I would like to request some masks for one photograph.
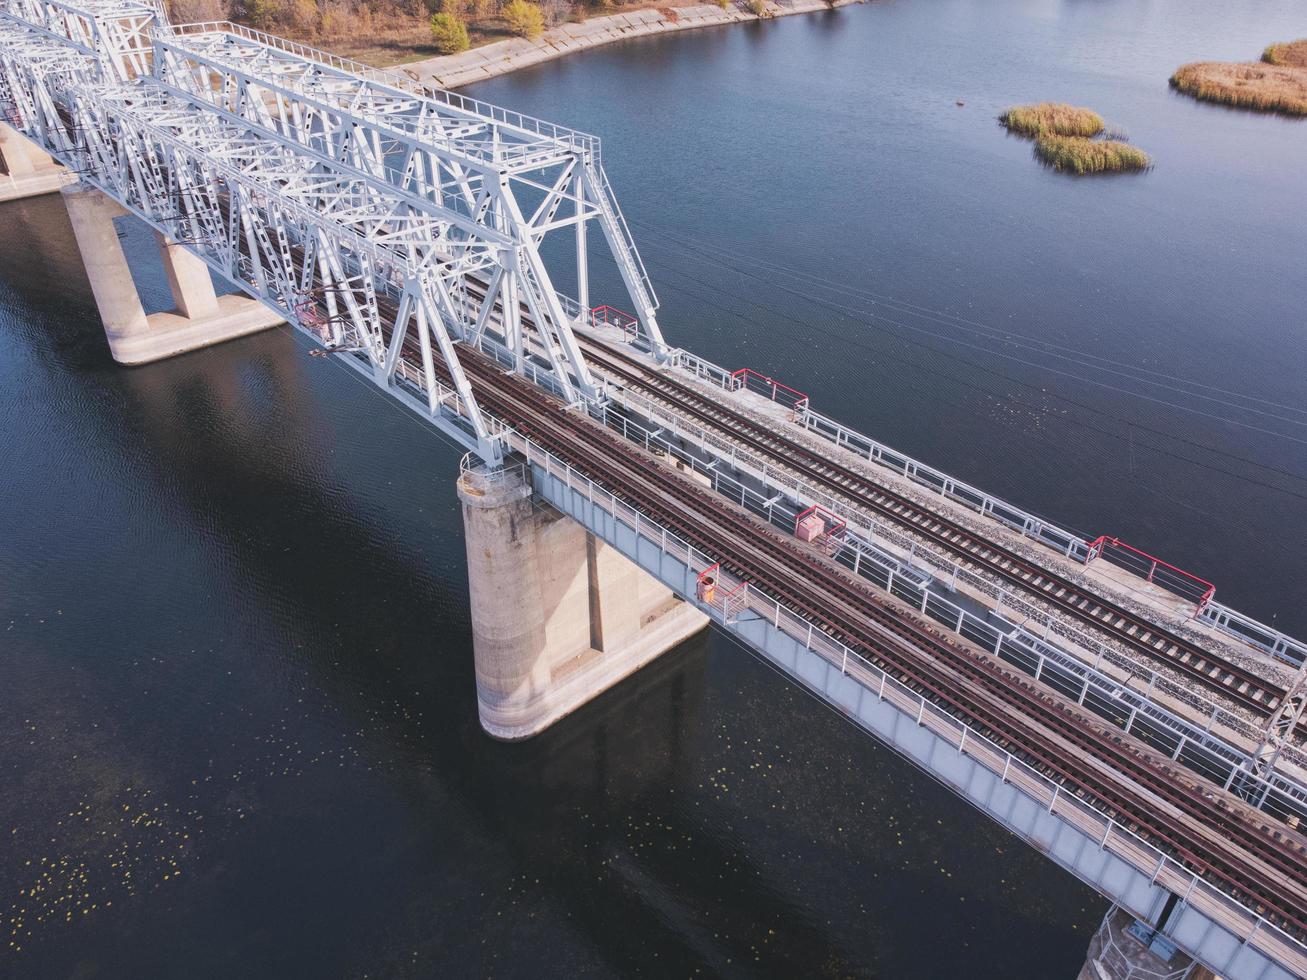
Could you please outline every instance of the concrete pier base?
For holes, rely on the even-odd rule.
[[[8,125],[0,124],[0,188],[0,203],[53,193],[76,180],[76,176],[60,165],[42,149]]]
[[[1155,933],[1152,927],[1137,921],[1133,915],[1117,906],[1112,906],[1091,941],[1087,958],[1077,980],[1216,980],[1216,975]]]
[[[63,188],[62,194],[114,359],[123,364],[138,365],[178,355],[279,325],[285,318],[259,301],[240,295],[216,296],[208,266],[180,246],[157,234],[160,255],[177,309],[146,316],[113,221],[129,212],[99,191],[79,184]]]
[[[707,625],[707,617],[576,523],[547,505],[533,503],[531,487],[520,467],[497,472],[465,471],[458,484],[466,534],[479,712],[483,728],[496,739],[517,740],[535,735]]]

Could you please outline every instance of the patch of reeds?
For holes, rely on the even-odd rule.
[[[1105,125],[1101,116],[1091,110],[1060,103],[1044,102],[1033,105],[1010,107],[999,118],[1000,123],[1014,133],[1029,137],[1048,135],[1091,137],[1103,132]]]
[[[1307,69],[1307,39],[1300,39],[1296,41],[1272,44],[1265,49],[1262,58],[1263,62],[1276,66]]]
[[[1148,154],[1130,144],[1114,140],[1095,140],[1083,137],[1050,134],[1038,137],[1035,143],[1036,157],[1055,169],[1081,175],[1145,170],[1152,164]]]
[[[1307,69],[1259,63],[1230,63],[1204,62],[1182,66],[1171,76],[1170,83],[1175,89],[1198,99],[1243,108],[1294,115],[1307,115]]]

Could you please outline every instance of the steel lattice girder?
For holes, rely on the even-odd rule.
[[[577,227],[580,306],[588,307],[588,269],[584,254],[584,223],[598,219],[651,348],[660,353],[666,348],[656,319],[657,299],[602,169],[597,138],[476,103],[480,108],[519,120],[516,125],[449,105],[452,94],[422,89],[402,77],[347,63],[349,71],[336,66],[334,57],[296,46],[228,24],[187,25],[170,33],[156,32],[155,73],[160,79],[214,105],[264,124],[289,138],[325,145],[328,153],[349,154],[369,162],[374,172],[396,183],[416,187],[437,202],[478,216],[490,178],[497,175],[501,187],[526,186],[544,196],[528,220],[530,239],[537,245],[549,230]],[[515,232],[518,224],[500,216],[500,227]],[[543,263],[537,271],[548,280]]]
[[[68,84],[90,77],[135,79],[131,97],[119,97],[119,110],[150,111],[129,127],[135,133],[160,135],[151,125],[171,124],[172,135],[247,176],[263,177],[268,195],[290,196],[382,246],[407,248],[410,274],[440,268],[442,277],[419,276],[434,291],[445,314],[438,324],[456,339],[477,341],[493,322],[509,348],[519,350],[518,371],[531,344],[522,334],[529,323],[567,400],[598,395],[572,331],[566,300],[556,291],[538,247],[549,230],[575,228],[581,316],[588,302],[585,222],[600,220],[653,350],[666,350],[654,317],[655,299],[599,164],[599,140],[443,92],[417,94],[383,83],[400,77],[365,69],[366,78],[324,62],[331,59],[228,24],[218,31],[188,27],[179,33],[161,19],[150,33],[149,76],[140,77],[141,27],[154,13],[122,0],[86,0],[76,9],[60,0],[9,0],[9,8],[29,19],[25,50],[30,61],[33,34],[44,33],[85,55],[94,34],[94,58]],[[294,279],[255,247],[269,239],[267,230],[256,226],[243,244],[230,242],[221,268],[262,295],[275,293],[284,309]],[[173,205],[150,200],[149,180],[162,189],[161,175],[130,158],[137,193],[128,204],[153,221],[168,221]],[[47,106],[40,129],[52,151],[74,149],[69,130]],[[218,221],[188,209],[185,244],[217,239]],[[483,300],[468,297],[468,274],[494,265]],[[379,352],[379,317],[357,323],[359,342]],[[513,185],[535,189],[541,199],[528,221],[516,198]],[[160,98],[159,89],[204,111],[197,115]],[[367,291],[374,289],[360,268],[342,268]],[[62,84],[68,105],[90,105]],[[292,241],[277,228],[281,252]],[[488,244],[499,244],[498,257],[490,261]],[[86,152],[78,169],[94,170]],[[463,253],[482,252],[480,264]],[[569,199],[572,214],[557,214]]]
[[[571,321],[554,289],[538,247],[545,231],[599,215],[598,208],[583,209],[579,200],[572,222],[550,222],[563,198],[577,159],[569,155],[558,159],[552,187],[536,186],[547,194],[530,221],[523,217],[508,176],[498,174],[474,158],[452,159],[441,150],[423,144],[402,129],[374,123],[338,109],[329,99],[307,98],[277,82],[270,83],[245,68],[190,54],[186,48],[161,39],[156,45],[155,76],[161,85],[232,120],[240,120],[274,140],[286,141],[311,152],[334,167],[407,198],[429,213],[446,214],[453,223],[485,237],[501,236],[504,252],[501,263],[515,279],[532,316],[530,322],[569,398],[596,395],[596,387],[572,332]],[[235,46],[262,59],[263,46],[243,41]],[[520,334],[524,320],[518,315],[505,319],[506,329]],[[468,338],[467,324],[463,319],[453,326],[460,339]],[[504,336],[509,346],[524,346],[520,336]],[[401,100],[421,114],[421,106],[408,96]]]
[[[80,50],[101,59],[95,69],[108,71],[113,77],[124,80],[148,73],[152,40],[150,32],[159,13],[152,4],[126,0],[7,0],[8,9],[17,18],[57,37],[66,39]]]
[[[148,7],[111,0],[88,0],[77,7],[55,1],[11,0],[4,24],[4,79],[23,129],[104,190],[224,273],[296,318],[305,301],[327,307],[335,341],[359,345],[382,372],[395,366],[385,344],[386,311],[378,306],[379,291],[393,319],[425,321],[461,381],[453,340],[477,341],[492,323],[518,353],[519,371],[530,349],[543,350],[566,398],[598,394],[572,333],[565,299],[556,292],[538,247],[547,232],[572,225],[577,231],[579,279],[586,275],[583,225],[594,218],[618,233],[614,253],[626,279],[643,277],[599,166],[597,139],[501,111],[497,119],[341,71],[261,41],[202,31],[176,35],[164,22],[151,33],[148,75],[141,75],[142,24],[155,15]],[[542,198],[528,220],[511,188],[532,187]],[[661,351],[650,295],[636,289],[632,296],[649,315],[651,346]],[[488,288],[475,300],[466,290],[473,275]],[[539,340],[533,349],[522,334],[529,321]],[[190,47],[225,51],[225,62]]]
[[[462,280],[470,270],[494,267],[497,241],[463,248],[461,262],[446,261],[438,254],[450,224],[410,210],[406,202],[388,199],[346,175],[335,174],[319,160],[198,107],[146,81],[108,87],[80,81],[95,74],[95,60],[67,46],[39,30],[4,17],[0,59],[7,78],[54,110],[24,131],[64,159],[87,180],[184,245],[217,270],[279,308],[291,321],[311,330],[315,324],[302,322],[305,301],[328,308],[335,344],[352,344],[366,351],[380,384],[389,384],[396,365],[385,341],[387,326],[396,351],[412,325],[428,360],[433,334],[461,398],[468,407],[482,454],[492,457],[497,453],[462,371],[445,325],[462,315],[444,280]]]
[[[565,139],[544,136],[463,112],[452,113],[448,106],[384,82],[359,76],[235,32],[233,27],[202,32],[187,26],[170,35],[159,33],[155,36],[156,58],[163,54],[169,62],[159,76],[182,86],[186,83],[175,75],[201,68],[225,78],[239,76],[264,86],[269,93],[291,94],[315,103],[322,111],[342,112],[353,123],[387,124],[418,146],[439,152],[467,168],[495,174],[513,171],[528,171],[593,153],[598,140],[575,133]]]

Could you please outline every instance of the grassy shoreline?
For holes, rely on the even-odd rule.
[[[1079,175],[1142,171],[1151,168],[1151,159],[1147,153],[1127,143],[1117,140],[1096,140],[1075,136],[1044,135],[1038,138],[1035,144],[1035,154],[1043,162],[1056,170],[1071,172]]]
[[[1307,39],[1273,44],[1264,49],[1261,62],[1234,63],[1220,62],[1199,62],[1180,66],[1170,78],[1170,85],[1176,90],[1199,100],[1240,108],[1292,116],[1307,116]]]
[[[1103,118],[1092,110],[1060,103],[1043,102],[1031,105],[1010,107],[998,119],[1014,135],[1035,139],[1034,152],[1037,159],[1053,169],[1078,175],[1141,171],[1151,167],[1151,159],[1145,152],[1119,139],[1106,139],[1107,128]]]
[[[1087,137],[1097,136],[1105,130],[1105,124],[1101,116],[1092,110],[1060,103],[1044,102],[1032,105],[1010,107],[998,119],[1010,131],[1022,136],[1037,137],[1048,135]]]

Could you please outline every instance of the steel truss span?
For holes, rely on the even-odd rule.
[[[749,382],[664,343],[657,319],[657,300],[609,184],[598,139],[226,23],[171,26],[154,6],[123,0],[0,0],[0,108],[6,121],[147,223],[268,304],[338,357],[496,466],[513,451],[587,491],[590,506],[603,495],[661,530],[661,552],[681,540],[692,572],[714,567],[725,583],[719,619],[725,627],[803,636],[805,650],[841,650],[840,677],[878,678],[882,703],[888,688],[919,699],[916,726],[959,725],[958,756],[1003,758],[1001,782],[1023,767],[1022,782],[1052,787],[1046,813],[1084,812],[1105,823],[1098,850],[1120,845],[1156,865],[1147,886],[1180,881],[1185,907],[1227,910],[1234,917],[1217,923],[1234,944],[1228,963],[1253,953],[1289,972],[1307,961],[1307,876],[1302,835],[1227,794],[1063,696],[931,621],[923,589],[920,614],[826,555],[680,474],[603,425],[616,397],[590,370],[632,371],[578,338],[576,326],[602,320],[659,363]],[[726,422],[762,456],[783,454],[831,497],[844,497],[1023,580],[1028,588],[1064,598],[1065,582],[1046,588],[1035,569],[902,500],[892,500],[848,470],[705,399],[695,403],[642,362],[638,375],[708,425]],[[1307,705],[1307,690],[1264,688],[1210,660],[1199,663],[1179,639],[1107,606],[1087,607],[1088,593],[1073,598],[1087,626],[1114,628],[1175,662],[1190,664],[1195,678],[1272,713],[1273,736],[1258,750],[1258,764],[1270,771]],[[633,316],[590,305],[587,236],[597,226],[620,275]],[[832,440],[838,447],[868,441],[840,427]],[[804,428],[825,431],[804,398]],[[1067,554],[1087,543],[1066,537]]]
[[[596,223],[626,286],[644,345],[661,355],[666,350],[656,318],[657,301],[603,170],[598,138],[452,96],[400,84],[401,78],[341,62],[227,23],[169,27],[149,7],[112,0],[93,0],[77,7],[37,0],[10,0],[2,16],[1,93],[8,118],[70,168],[333,348],[364,351],[382,383],[392,379],[398,357],[382,338],[414,333],[449,366],[482,455],[493,460],[499,453],[462,371],[454,344],[477,340],[497,303],[509,311],[529,310],[529,321],[513,314],[498,326],[509,349],[542,351],[569,401],[594,399],[599,394],[572,331],[579,304],[559,293],[541,250],[549,236],[571,236],[571,276],[583,311],[589,303],[588,231]],[[490,287],[478,305],[468,304],[464,290],[470,274],[482,271]],[[382,295],[395,311],[383,326]]]

